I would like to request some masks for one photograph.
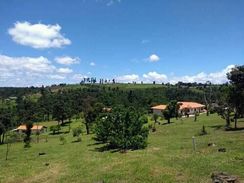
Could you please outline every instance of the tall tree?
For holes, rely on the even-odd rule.
[[[169,103],[168,104],[166,108],[163,112],[164,117],[168,122],[169,123],[170,123],[170,119],[174,117],[178,117],[178,112],[180,107],[180,103],[179,103],[175,100],[174,100]]]
[[[1,107],[0,110],[0,144],[3,144],[4,142],[5,137],[5,133],[13,126],[14,126],[15,122],[15,115],[14,111],[11,106],[6,106],[8,107]]]
[[[229,102],[232,107],[233,107],[234,111],[235,128],[237,128],[237,119],[240,117],[244,116],[244,65],[240,66],[237,66],[231,70],[231,72],[227,74],[228,79],[230,80],[231,88],[229,95]]]

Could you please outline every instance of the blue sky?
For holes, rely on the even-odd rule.
[[[157,81],[158,83],[183,81],[188,82],[203,82],[209,80],[215,83],[221,83],[226,81],[225,74],[235,65],[244,64],[244,1],[240,0],[130,0],[50,0],[41,0],[37,1],[27,0],[1,0],[0,6],[0,86],[24,86],[60,83],[64,82],[71,83],[77,83],[82,77],[115,78],[120,82],[142,81],[147,82]]]

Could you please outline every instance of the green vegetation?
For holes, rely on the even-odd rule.
[[[225,121],[216,115],[210,115],[208,118],[205,114],[198,117],[198,122],[194,122],[194,118],[185,118],[181,120],[172,120],[171,124],[167,125],[157,125],[157,131],[149,134],[148,145],[146,149],[134,151],[127,151],[127,153],[123,153],[108,151],[101,151],[103,146],[95,143],[93,139],[94,135],[82,135],[82,143],[72,143],[74,139],[72,132],[68,133],[68,126],[63,126],[61,131],[66,140],[65,145],[60,145],[59,135],[49,135],[47,143],[45,140],[45,134],[40,135],[40,143],[32,143],[32,147],[27,149],[23,149],[23,143],[16,143],[11,145],[7,161],[5,160],[6,144],[0,146],[0,157],[1,171],[0,178],[1,182],[56,182],[98,182],[103,180],[105,182],[186,182],[209,182],[212,171],[225,171],[238,176],[244,179],[244,175],[243,171],[244,167],[244,135],[242,131],[223,131]],[[193,153],[191,136],[196,135],[196,152]],[[204,124],[208,134],[203,136],[198,136],[199,131]],[[80,119],[71,123],[72,129],[81,125]],[[227,148],[225,153],[218,152],[218,148]],[[55,122],[45,122],[46,126],[55,124]],[[207,143],[214,143],[216,146],[209,147]],[[39,157],[40,151],[47,154]],[[243,119],[238,122],[243,126]]]
[[[100,80],[100,84],[96,84],[96,78],[85,78],[78,87],[63,84],[58,86],[35,88],[1,88],[0,93],[5,92],[1,97],[0,110],[0,160],[1,168],[0,181],[7,182],[130,182],[208,182],[213,171],[225,171],[243,177],[244,137],[243,132],[244,102],[244,66],[236,66],[228,75],[229,83],[221,85],[212,85],[209,81],[205,84],[189,83],[178,83],[174,85],[167,84],[157,85],[115,84],[115,81]],[[197,114],[191,119],[188,113],[184,117],[179,114],[180,101],[184,100],[205,103],[207,115]],[[160,103],[168,104],[166,109],[162,111],[163,116],[152,115],[150,111],[151,106]],[[37,131],[31,135],[31,127],[36,123],[47,126],[49,131],[42,134]],[[20,124],[26,124],[26,129],[23,134],[11,130]],[[155,133],[149,133],[150,128]],[[86,135],[81,134],[85,129]],[[216,111],[219,115],[214,114]]]
[[[106,143],[106,148],[111,149],[121,150],[124,152],[130,149],[138,149],[145,148],[147,145],[148,129],[146,125],[147,123],[147,119],[145,116],[141,116],[134,108],[125,109],[120,107],[121,108],[114,108],[111,113],[107,114],[103,116],[98,119],[97,124],[95,130],[96,137],[94,138],[99,142]]]

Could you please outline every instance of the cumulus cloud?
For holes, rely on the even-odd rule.
[[[58,80],[62,80],[66,78],[66,77],[62,75],[56,75],[58,74],[54,75],[50,75],[49,77],[52,79]]]
[[[62,80],[67,79],[67,75],[73,72],[71,69],[67,68],[56,68],[52,63],[52,62],[45,57],[42,56],[38,57],[12,57],[0,54],[0,86],[39,86],[43,84],[51,84],[55,82],[55,80]]]
[[[146,74],[143,74],[143,80],[146,82],[152,82],[154,81],[158,82],[162,82],[167,80],[167,76],[164,74],[160,74],[154,71],[155,72],[150,72]]]
[[[71,58],[73,57],[66,56],[62,56],[64,57],[57,57],[54,59],[57,63],[61,64],[66,65],[78,64],[80,61],[81,60],[77,57]]]
[[[7,72],[14,72],[12,73],[18,72],[22,72],[24,71],[30,73],[49,73],[54,71],[55,70],[55,66],[52,65],[50,61],[46,58],[41,56],[39,57],[11,57],[3,55],[0,55],[0,67],[2,71]]]
[[[174,77],[168,82],[175,83],[179,81],[185,82],[189,82],[206,83],[204,82],[209,81],[215,84],[217,84],[224,83],[228,81],[226,74],[230,72],[235,66],[236,65],[230,65],[220,71],[211,73],[207,73],[209,74],[203,72],[197,73],[199,74],[189,76],[187,75],[179,77]]]
[[[130,74],[132,75],[124,75],[116,77],[116,81],[124,83],[125,82],[130,82],[139,81],[139,76],[135,74]]]
[[[46,25],[41,23],[33,24],[32,24],[28,22],[16,22],[13,27],[8,30],[8,32],[12,37],[13,41],[14,41],[19,44],[32,47],[37,49],[50,48],[59,48],[66,45],[70,45],[71,41],[63,36],[60,31],[61,31],[61,26],[57,24],[55,25]]]
[[[72,79],[76,81],[80,81],[84,79],[84,78],[88,78],[87,77],[86,75],[78,74],[74,74],[72,78]]]
[[[57,72],[61,74],[69,74],[73,72],[73,70],[69,68],[61,68],[57,69]]]
[[[210,83],[219,84],[224,83],[228,81],[226,74],[230,72],[235,66],[236,65],[230,65],[220,71],[209,73],[201,72],[194,75],[191,75],[175,76],[176,75],[168,76],[167,75],[162,73],[158,73],[154,71],[152,71],[142,75],[140,78],[140,76],[135,74],[127,75],[120,76],[116,78],[117,81],[126,83],[127,82],[138,81],[142,81],[146,83],[151,83],[154,81],[157,83],[162,83],[162,82],[166,83],[168,82],[174,84],[180,81],[183,82],[191,82],[204,83],[208,81],[212,82]]]
[[[158,56],[159,55],[153,54],[149,56],[148,60],[151,62],[158,62],[160,59],[160,57]]]

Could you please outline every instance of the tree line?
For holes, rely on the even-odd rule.
[[[38,122],[52,120],[57,120],[57,125],[61,125],[67,121],[71,121],[72,118],[83,118],[87,134],[91,133],[91,128],[96,120],[103,112],[104,108],[115,108],[119,106],[136,109],[135,113],[146,114],[150,112],[151,106],[159,104],[169,104],[164,113],[165,118],[169,121],[171,117],[177,117],[177,101],[193,101],[205,104],[208,113],[216,111],[225,119],[228,127],[233,119],[235,123],[235,127],[237,127],[237,119],[243,117],[244,109],[244,66],[237,66],[227,76],[230,82],[228,84],[214,85],[209,82],[202,85],[190,84],[179,83],[176,85],[163,85],[160,87],[133,89],[124,89],[116,85],[84,84],[85,87],[72,88],[64,86],[58,88],[54,90],[50,87],[28,88],[0,88],[1,97],[0,108],[0,143],[4,142],[5,133],[20,124],[30,124],[26,127],[31,128],[33,122]],[[14,102],[10,102],[6,99],[13,96],[17,98]],[[95,78],[88,80],[94,82]],[[30,140],[27,137],[26,141]]]

